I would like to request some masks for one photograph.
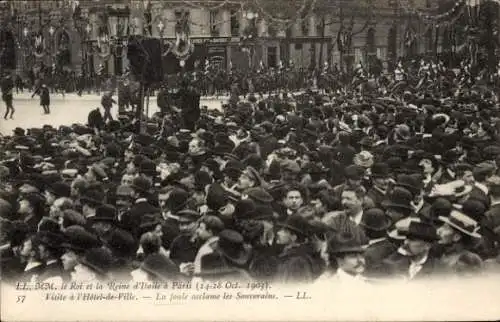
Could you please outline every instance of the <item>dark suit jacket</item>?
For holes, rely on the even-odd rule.
[[[372,188],[368,190],[367,195],[373,203],[374,207],[378,208],[382,208],[381,204],[384,199],[386,199],[386,194],[383,193],[379,190],[373,187]]]
[[[491,204],[490,197],[486,194],[485,194],[483,190],[482,190],[476,186],[475,185],[469,194],[469,198],[467,199],[474,199],[482,202],[486,205],[487,209],[489,208]]]
[[[137,237],[140,232],[139,229],[141,222],[142,217],[147,214],[153,214],[161,212],[159,209],[154,207],[146,201],[141,201],[134,204],[128,212],[123,214],[121,222],[121,226],[125,229],[129,231]]]
[[[494,257],[499,254],[500,236],[494,232],[496,228],[497,230],[500,226],[500,204],[495,204],[486,212],[480,223],[480,234],[483,236],[481,245],[482,251],[480,255],[485,255],[485,257]]]
[[[303,283],[312,282],[315,276],[313,267],[314,263],[310,253],[310,249],[305,245],[298,246],[288,249],[278,256],[279,264],[277,272],[277,276],[280,282],[285,283]]]
[[[364,254],[366,262],[366,274],[368,275],[372,272],[377,271],[380,267],[385,259],[389,257],[392,254],[397,251],[397,247],[388,239],[384,239],[373,244],[370,244],[366,249]]]
[[[22,274],[25,266],[20,260],[18,256],[15,255],[11,247],[9,247],[2,250],[0,254],[0,267],[1,277],[2,281],[13,282]]]
[[[162,239],[162,243],[165,249],[169,249],[171,246],[173,242],[180,234],[179,226],[179,222],[172,218],[167,218],[162,224],[162,230],[163,234]]]
[[[187,234],[181,234],[175,238],[172,242],[170,246],[170,257],[178,266],[182,263],[190,262],[194,262],[196,256],[198,251],[201,246],[201,242],[193,241],[191,239],[191,235]]]
[[[54,277],[61,277],[64,281],[68,281],[69,280],[69,276],[65,270],[60,260],[57,260],[57,261],[47,265],[45,265],[43,271],[42,271],[38,280],[42,282],[47,279]]]
[[[411,262],[411,257],[401,254],[398,250],[391,255],[383,261],[384,270],[389,276],[394,277],[409,277],[409,269]],[[413,279],[419,279],[431,276],[434,272],[435,273],[438,266],[438,260],[434,257],[430,253],[426,261],[423,265],[420,271],[416,275]]]

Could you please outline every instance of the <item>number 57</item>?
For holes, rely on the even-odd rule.
[[[22,295],[24,296],[17,296],[17,300],[16,303],[24,303],[26,296]]]

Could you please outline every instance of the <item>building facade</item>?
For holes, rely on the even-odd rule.
[[[187,17],[189,25],[189,37],[196,47],[204,47],[203,53],[210,62],[226,68],[262,65],[272,67],[289,64],[304,67],[338,64],[368,63],[375,57],[383,61],[395,61],[397,57],[410,53],[428,53],[439,50],[439,45],[419,20],[410,18],[397,0],[359,0],[316,1],[315,9],[296,21],[278,24],[262,16],[248,15],[249,12],[260,12],[242,0],[229,1],[153,0],[103,0],[23,1],[11,0],[7,9],[3,6],[4,16],[15,13],[15,20],[9,23],[18,39],[18,68],[25,69],[41,64],[54,64],[61,38],[69,38],[71,68],[75,71],[92,74],[103,68],[110,74],[120,74],[127,69],[126,34],[146,34],[150,37],[162,38],[164,43],[176,41],[176,31],[180,17]],[[33,57],[34,35],[44,35],[45,55]],[[242,38],[250,26],[255,27],[256,33],[249,46],[242,46]],[[429,0],[412,0],[414,6],[431,12],[435,9]],[[103,12],[105,14],[109,37],[103,40],[100,33]],[[343,37],[347,29],[350,36],[343,49],[339,49],[339,37]],[[415,38],[411,46],[407,46],[405,37],[410,27]],[[109,41],[109,55],[104,55],[101,51],[105,40]],[[76,3],[81,11],[78,21],[73,20]],[[146,27],[148,11],[150,24]]]

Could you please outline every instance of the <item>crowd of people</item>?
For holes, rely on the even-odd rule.
[[[136,113],[122,114],[117,120],[103,119],[98,108],[90,113],[88,123],[23,129],[19,128],[1,138],[0,195],[0,232],[2,281],[47,282],[109,280],[164,281],[181,279],[224,280],[262,280],[280,283],[329,283],[334,280],[367,283],[389,279],[417,280],[429,277],[472,276],[500,271],[500,123],[497,94],[491,83],[465,69],[450,74],[441,64],[424,64],[418,68],[418,80],[403,63],[392,73],[377,76],[375,80],[359,66],[349,79],[329,78],[329,72],[318,72],[316,81],[304,83],[304,91],[292,93],[284,83],[277,92],[262,96],[252,87],[242,99],[238,86],[231,89],[231,99],[219,111],[200,106],[200,93],[192,78],[181,81],[179,92],[138,132]]]

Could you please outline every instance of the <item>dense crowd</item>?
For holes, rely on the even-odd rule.
[[[308,85],[321,88],[292,93],[284,83],[279,94],[257,95],[252,87],[243,99],[237,87],[231,90],[231,98],[221,111],[199,106],[200,94],[192,79],[183,81],[175,98],[138,133],[134,113],[120,116],[118,120],[103,120],[98,108],[89,114],[88,124],[20,129],[2,138],[0,175],[1,259],[2,281],[86,281],[115,279],[145,281],[161,281],[181,279],[226,280],[230,279],[322,283],[330,280],[368,282],[394,278],[414,280],[428,277],[467,276],[500,270],[500,123],[497,95],[489,83],[479,84],[480,77],[469,77],[466,69],[450,75],[440,64],[420,66],[417,80],[402,63],[392,73],[373,78],[358,67],[348,82],[319,77]]]

